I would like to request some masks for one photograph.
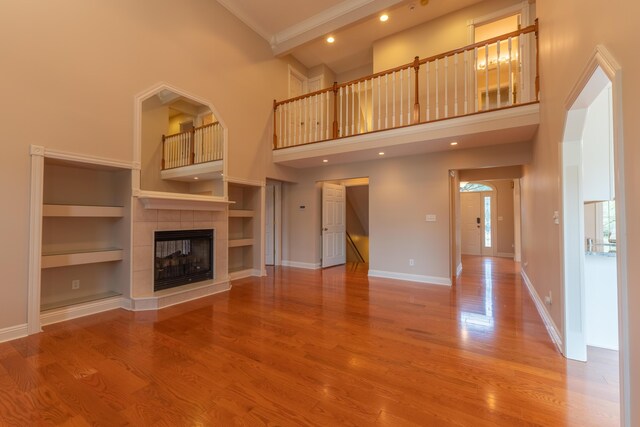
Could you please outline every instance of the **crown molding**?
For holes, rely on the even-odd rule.
[[[316,38],[323,36],[327,33],[338,29],[353,23],[394,5],[401,3],[402,0],[346,0],[290,27],[273,35],[270,41],[274,55],[282,55],[299,46]]]
[[[267,41],[270,42],[274,35],[267,31],[251,17],[240,9],[235,1],[236,0],[217,0],[219,4],[220,4],[255,32]]]

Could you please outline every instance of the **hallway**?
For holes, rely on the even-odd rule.
[[[501,258],[463,257],[464,271],[453,288],[366,277],[366,269],[344,266],[321,270],[268,268],[269,277],[237,280],[231,291],[153,312],[132,312],[116,310],[46,327],[43,334],[0,344],[0,425],[86,424],[111,425],[360,425],[564,426],[618,426],[617,363],[608,351],[593,352],[589,365],[565,360],[554,348],[512,261]]]

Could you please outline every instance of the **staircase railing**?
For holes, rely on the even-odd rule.
[[[223,158],[223,152],[224,130],[218,121],[210,124],[194,128],[190,131],[164,136],[162,136],[162,170],[220,160]]]
[[[507,34],[424,59],[416,57],[413,62],[342,84],[334,83],[332,87],[282,101],[274,101],[274,121],[273,148],[278,149],[424,123],[537,102],[539,91],[538,58],[538,20],[535,24]]]
[[[358,262],[364,263],[366,261],[365,260],[361,253],[357,247],[357,246],[348,232],[346,232],[347,242],[354,252],[358,260]]]

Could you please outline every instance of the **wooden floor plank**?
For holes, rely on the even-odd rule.
[[[447,287],[367,277],[367,265],[355,264],[315,271],[281,267],[268,269],[268,277],[237,280],[230,291],[152,312],[115,310],[45,327],[44,333],[0,345],[0,426],[42,425],[231,426],[418,426],[618,426],[619,386],[617,352],[590,348],[588,364],[565,360],[553,345],[513,261],[499,258],[463,257],[463,272],[453,287]]]

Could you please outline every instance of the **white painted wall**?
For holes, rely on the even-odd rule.
[[[618,303],[616,261],[616,257],[597,255],[585,255],[585,289],[586,311],[586,345],[610,349],[618,350]]]
[[[640,110],[640,97],[633,95],[640,93],[640,80],[628,76],[640,75],[640,61],[632,34],[638,32],[634,17],[640,15],[640,3],[628,0],[618,0],[611,2],[572,0],[538,0],[536,5],[540,26],[541,123],[534,146],[533,162],[524,168],[522,200],[523,212],[523,267],[539,295],[546,295],[550,291],[555,295],[562,295],[561,232],[553,220],[553,212],[561,210],[559,145],[563,139],[564,126],[569,95],[598,44],[603,44],[621,65],[624,78],[620,101],[623,126],[620,130],[623,172],[617,177],[626,187],[615,186],[617,194],[624,193],[626,205],[621,213],[627,217],[627,234],[618,238],[628,238],[626,257],[630,262],[620,270],[626,277],[629,285],[625,294],[621,294],[621,304],[627,308],[628,319],[623,319],[629,326],[627,333],[629,343],[627,359],[630,364],[628,372],[624,373],[623,386],[627,388],[627,426],[640,426],[640,408],[635,402],[640,402],[640,311],[636,309],[640,304],[640,263],[633,261],[640,259],[640,245],[634,244],[640,237],[640,223],[634,219],[640,217],[640,201],[636,184],[640,181],[640,170],[637,166],[640,156],[640,121],[637,117]],[[554,321],[562,328],[563,320],[562,303],[555,303],[548,309]]]

